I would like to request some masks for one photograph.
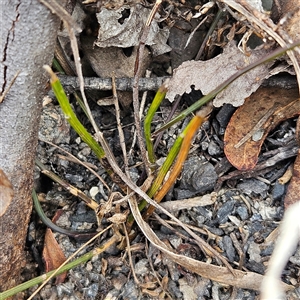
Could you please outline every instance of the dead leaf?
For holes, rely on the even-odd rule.
[[[224,137],[224,151],[227,158],[233,166],[240,170],[250,170],[254,168],[257,162],[261,147],[268,133],[284,120],[294,117],[300,113],[300,102],[298,99],[298,90],[295,89],[291,90],[281,89],[274,87],[272,88],[269,87],[265,88],[261,88],[247,99],[243,106],[239,107],[233,115],[226,129]]]
[[[14,195],[13,188],[11,183],[7,177],[2,169],[0,169],[0,213],[0,217],[4,214],[11,202]]]
[[[280,11],[281,17],[285,17],[288,12],[289,16],[282,24],[283,29],[289,37],[293,40],[299,39],[299,29],[300,11],[298,7],[298,0],[285,1],[281,0],[275,4],[280,5]],[[294,203],[299,202],[300,188],[300,151],[299,151],[293,167],[293,176],[289,185],[287,191],[284,201],[285,208],[287,208]],[[300,144],[300,118],[298,118],[296,132],[296,136],[299,146]],[[300,62],[300,55],[296,50],[295,53],[299,64]]]
[[[263,276],[259,274],[252,272],[246,272],[238,270],[234,270],[234,276],[228,268],[224,267],[217,266],[207,263],[202,262],[176,253],[169,249],[157,236],[147,223],[143,219],[139,211],[138,206],[135,200],[131,198],[128,199],[132,213],[139,227],[150,242],[156,247],[160,250],[172,260],[178,264],[184,267],[190,271],[195,273],[203,277],[228,285],[246,289],[259,290],[260,286]],[[290,290],[295,287],[286,284],[282,282],[281,285],[284,290]]]
[[[196,90],[200,90],[205,95],[206,95],[239,70],[247,66],[251,63],[268,54],[268,51],[264,49],[256,50],[252,50],[249,57],[245,56],[238,48],[233,41],[224,48],[223,53],[207,61],[185,61],[181,66],[174,70],[174,74],[169,84],[169,88],[166,97],[172,102],[177,94],[180,95],[191,92],[191,86],[194,85]],[[264,79],[270,77],[268,68],[274,63],[270,62],[256,68],[241,76],[220,93],[216,97],[213,103],[215,107],[220,107],[225,103],[229,103],[236,107],[241,105],[244,103],[244,99],[249,96],[258,89]]]
[[[51,229],[49,227],[46,231],[45,238],[43,253],[43,257],[45,264],[45,272],[48,272],[57,268],[63,263],[67,260],[64,254],[56,240]],[[63,283],[67,275],[67,272],[64,272],[56,277],[56,282],[54,283],[58,284]],[[53,218],[52,222],[54,222],[58,219],[61,214],[61,212],[57,212]]]
[[[99,47],[103,48],[112,47],[128,48],[139,44],[141,34],[145,24],[151,11],[152,10],[139,4],[131,6],[125,5],[116,10],[109,10],[103,7],[100,12],[96,14],[100,26],[98,34],[98,38],[95,43]],[[152,50],[154,57],[173,50],[166,43],[169,36],[169,29],[166,27],[160,28],[156,20],[154,19],[151,24],[150,31],[146,43]]]

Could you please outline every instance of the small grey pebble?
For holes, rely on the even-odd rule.
[[[138,261],[135,265],[135,273],[138,275],[143,275],[147,274],[150,268],[149,265],[148,259],[142,259]]]
[[[229,215],[232,214],[234,207],[236,201],[234,200],[228,200],[230,201],[226,201],[220,208],[217,213],[217,222],[220,224],[222,224],[226,222],[228,218]]]
[[[285,193],[286,189],[286,185],[284,185],[280,184],[277,180],[273,187],[272,192],[272,196],[274,200],[274,201],[281,200]]]
[[[289,261],[294,264],[300,266],[300,247],[298,247],[298,248],[294,255],[290,257]]]
[[[209,143],[207,142],[202,142],[201,145],[202,150],[205,151],[208,149],[209,145]]]
[[[196,219],[198,225],[200,225],[204,223],[206,219],[205,218],[204,216],[197,216]]]
[[[209,155],[214,156],[218,155],[221,151],[220,147],[213,141],[212,141],[209,143],[208,150]]]
[[[237,207],[236,211],[238,215],[243,221],[248,219],[249,217],[249,216],[248,212],[247,207],[243,206],[238,206],[240,207]]]
[[[183,299],[183,295],[179,289],[177,285],[173,280],[169,280],[168,283],[168,292],[169,290],[172,295],[173,293],[174,299]]]
[[[76,174],[66,174],[65,177],[67,180],[73,183],[75,183],[83,181],[83,176]]]
[[[225,104],[225,106],[224,104],[218,113],[217,112],[216,118],[219,123],[221,127],[226,128],[229,121],[233,113],[236,109],[235,107],[234,107],[230,104]]]
[[[269,256],[273,253],[275,245],[273,244],[267,247],[261,251],[261,254],[262,258],[264,256]]]
[[[139,292],[136,285],[133,280],[129,280],[125,285],[123,288],[122,293],[121,292],[120,296],[123,296],[119,298],[121,299],[126,299],[137,300],[139,296]]]
[[[233,246],[233,244],[231,238],[229,236],[225,235],[223,238],[223,246],[228,258],[230,262],[234,262],[235,256],[236,256],[236,252]]]
[[[85,293],[85,295],[92,298],[93,299],[97,296],[99,287],[99,284],[98,283],[94,283],[92,284],[87,288],[84,289]]]
[[[243,182],[238,184],[237,187],[238,189],[242,190],[245,194],[250,195],[252,195],[252,193],[256,195],[261,195],[262,197],[266,196],[266,194],[269,188],[269,186],[265,183],[259,180],[255,179],[245,179]]]
[[[192,197],[200,193],[204,193],[210,190],[212,190],[218,178],[213,165],[207,161],[203,160],[196,156],[192,156],[184,164],[182,174],[182,178],[179,187],[174,189],[175,197],[177,199],[183,199]]]
[[[261,274],[261,275],[265,273],[265,268],[263,264],[255,262],[256,261],[251,261],[251,264],[250,262],[246,262],[245,266],[251,271]]]

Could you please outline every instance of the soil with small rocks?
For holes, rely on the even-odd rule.
[[[215,109],[195,138],[180,177],[165,197],[165,201],[185,199],[216,192],[216,201],[211,205],[194,207],[187,209],[180,209],[173,214],[184,223],[198,228],[197,234],[227,259],[234,268],[264,274],[277,237],[271,238],[279,224],[284,212],[283,201],[287,186],[279,184],[278,180],[293,162],[293,158],[282,161],[260,173],[250,175],[242,173],[227,180],[221,179],[235,170],[227,161],[223,151],[223,138],[227,123],[235,110],[232,106],[226,105],[219,109]],[[173,262],[150,243],[136,226],[137,235],[131,242],[131,253],[135,276],[129,262],[128,252],[119,249],[116,245],[69,271],[65,282],[56,285],[53,279],[33,299],[209,299],[259,299],[259,292],[226,286],[195,274]],[[40,173],[37,167],[35,178],[37,193],[44,195],[43,209],[50,219],[61,208],[63,212],[57,222],[58,226],[75,230],[94,230],[97,223],[95,213],[80,200]],[[61,147],[94,168],[113,191],[121,191],[112,182],[94,154],[69,126],[55,99],[53,102],[44,107],[39,136],[41,140],[49,140]],[[100,204],[108,201],[110,193],[100,180],[83,166],[64,158],[65,153],[40,140],[37,151],[37,157],[51,171],[88,195]],[[44,244],[45,226],[33,210],[26,244],[27,264],[23,273],[23,282],[44,273],[45,267],[42,258]],[[162,224],[155,216],[149,219],[151,227],[159,238],[167,243],[178,253],[205,262],[211,261],[184,231],[173,224],[174,231]],[[88,95],[93,115],[99,127],[103,132],[115,156],[120,167],[124,167],[115,114],[115,110],[110,106],[99,106],[91,100],[96,98],[95,94]],[[178,58],[178,52],[174,51],[175,46],[183,35],[181,26],[174,26],[171,32],[169,44],[174,50],[152,61],[152,69],[154,76],[165,76],[169,67],[178,66],[182,60],[192,59],[201,44],[191,45],[184,58]],[[131,106],[121,108],[122,125],[124,130],[127,151],[131,153],[129,159],[130,173],[132,178],[136,183],[144,172],[137,143],[132,147],[134,136],[134,120]],[[265,159],[262,155],[289,143],[295,139],[295,119],[285,121],[268,136],[262,148],[261,160]],[[299,281],[300,247],[291,257],[282,276],[283,281],[296,287],[295,292],[289,295],[287,299],[300,299]],[[163,133],[162,138],[156,150],[157,159],[160,163],[168,153],[174,141],[192,117],[188,117]],[[67,258],[71,255],[84,243],[54,231],[54,236]],[[172,104],[165,100],[162,105],[153,122],[153,130],[158,129],[166,120],[172,109]],[[194,91],[190,94],[185,94],[180,101],[175,114],[181,111],[201,97],[200,91]],[[106,242],[112,234],[111,229],[82,251],[81,255]],[[71,102],[80,119],[91,132],[93,132],[81,109],[70,94]],[[148,92],[145,111],[147,111],[154,96],[153,92]],[[195,1],[186,1],[188,5],[179,7],[183,13],[185,7],[195,7]],[[102,229],[109,225],[108,215],[102,221]],[[24,298],[28,297],[37,287],[24,291]],[[181,19],[175,24],[195,26]],[[127,203],[122,203],[122,210],[128,209]],[[166,216],[156,211],[161,218],[167,220]]]

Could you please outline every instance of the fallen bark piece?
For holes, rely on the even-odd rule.
[[[226,129],[224,137],[224,151],[227,158],[233,166],[240,170],[250,170],[254,168],[257,162],[261,147],[268,133],[277,126],[280,122],[298,115],[300,111],[300,102],[298,99],[298,92],[296,89],[288,90],[268,87],[266,88],[261,88],[256,92],[247,98],[243,106],[239,107],[233,115]]]

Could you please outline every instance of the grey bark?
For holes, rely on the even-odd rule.
[[[31,195],[33,183],[33,173],[35,150],[37,143],[37,133],[41,110],[41,101],[46,91],[47,78],[42,68],[43,64],[50,64],[53,56],[56,36],[60,20],[45,7],[36,0],[10,0],[12,1],[0,1],[1,58],[0,65],[0,94],[6,89],[16,73],[20,71],[18,78],[0,105],[0,168],[4,171],[14,188],[14,199],[0,220],[0,292],[18,284],[21,270],[24,265],[24,246],[32,205]]]

